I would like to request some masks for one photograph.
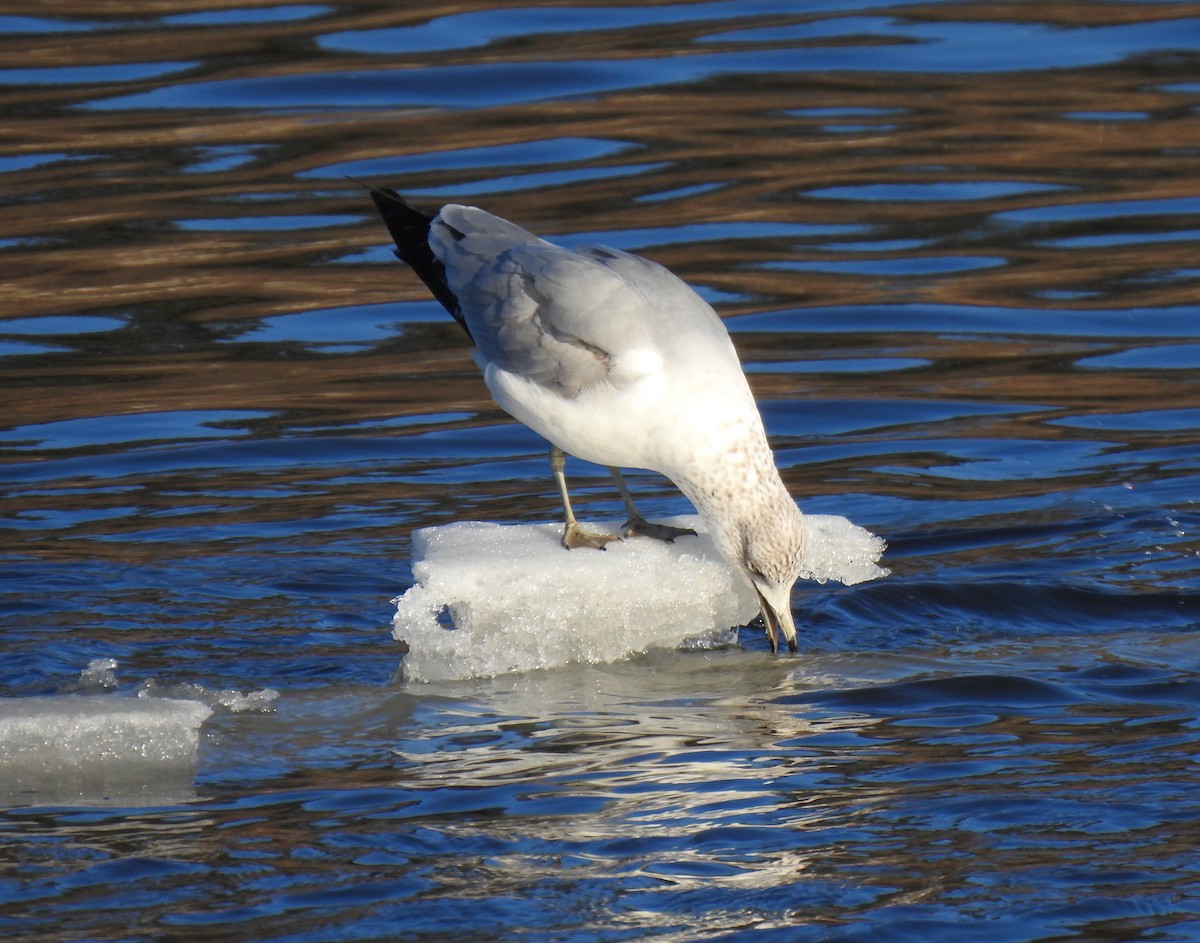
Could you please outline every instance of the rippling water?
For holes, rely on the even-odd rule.
[[[1007,4],[730,2],[575,6],[318,4],[87,6],[50,0],[28,15],[0,15],[0,257],[3,696],[21,698],[67,691],[94,658],[116,658],[117,697],[142,689],[279,691],[269,711],[221,708],[204,724],[198,770],[187,795],[144,803],[19,801],[0,815],[0,928],[12,939],[1004,940],[1200,940],[1200,716],[1200,306],[1200,4],[1145,2]],[[761,402],[786,481],[808,511],[843,514],[889,538],[890,579],[847,589],[813,585],[797,594],[802,654],[774,660],[753,632],[738,651],[674,654],[447,685],[399,685],[388,599],[409,586],[409,531],[459,518],[535,522],[556,513],[542,443],[492,406],[458,330],[393,259],[364,193],[346,175],[396,186],[424,205],[465,199],[569,242],[598,241],[647,254],[691,280],[726,316]],[[655,475],[632,477],[650,513],[686,513],[686,502]],[[619,514],[602,472],[579,467],[586,514]]]

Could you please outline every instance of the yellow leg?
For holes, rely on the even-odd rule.
[[[565,476],[565,453],[556,446],[551,446],[549,455],[551,467],[559,490],[564,509],[565,523],[562,544],[567,550],[587,547],[602,550],[606,549],[606,544],[619,539],[616,535],[603,534],[586,530],[576,520],[570,501]]]
[[[636,509],[630,492],[619,469],[610,466],[609,470],[620,493],[627,510],[628,518],[622,529],[622,534],[625,538],[636,536],[647,536],[670,543],[680,536],[695,535],[695,531],[689,528],[682,528],[669,525],[651,523],[645,520]]]

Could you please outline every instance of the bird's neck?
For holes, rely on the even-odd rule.
[[[691,467],[689,476],[675,481],[704,519],[722,554],[736,566],[744,566],[748,556],[753,557],[756,541],[768,541],[790,549],[770,565],[764,560],[760,566],[798,567],[803,545],[802,514],[782,481],[761,425],[759,421],[737,431],[742,434],[714,438],[724,446]],[[781,572],[764,574],[770,576],[787,576]]]

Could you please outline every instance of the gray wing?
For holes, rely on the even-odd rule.
[[[593,265],[554,246],[525,245],[509,248],[480,271],[458,298],[483,361],[571,397],[584,387],[606,380],[623,343],[635,340],[603,327],[623,301],[621,286]]]
[[[691,289],[657,264],[615,251],[593,246],[577,252],[553,245],[508,222],[474,208],[447,205],[431,225],[430,246],[445,267],[448,282],[476,344],[481,361],[520,376],[569,398],[595,382],[626,382],[656,359],[645,352],[657,351],[656,336],[664,327],[665,312],[700,307],[728,344],[728,336],[716,315]],[[695,330],[694,316],[683,328]]]

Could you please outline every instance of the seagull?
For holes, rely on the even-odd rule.
[[[410,206],[393,190],[367,187],[396,245],[395,251],[466,331],[475,346],[474,357],[496,404],[551,443],[551,464],[565,509],[564,547],[600,547],[613,537],[585,530],[572,513],[564,472],[566,454],[610,468],[630,515],[624,533],[670,540],[689,531],[648,523],[637,512],[618,467],[647,469],[667,476],[695,506],[722,555],[754,587],[772,652],[779,652],[780,634],[792,653],[798,646],[790,594],[800,572],[805,541],[804,517],[781,480],[758,409],[726,327],[711,306],[668,269],[638,256],[598,245],[571,250],[546,241],[513,223],[471,206],[448,204],[432,217]]]

